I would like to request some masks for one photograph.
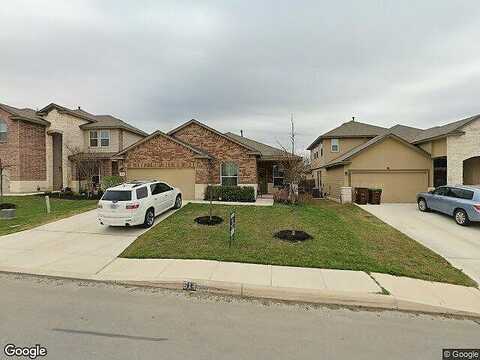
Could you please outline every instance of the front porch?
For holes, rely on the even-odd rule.
[[[272,195],[276,189],[282,188],[284,185],[284,173],[282,165],[279,160],[258,160],[257,163],[258,196],[264,197],[266,195]]]

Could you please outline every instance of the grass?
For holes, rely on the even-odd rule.
[[[33,228],[37,226],[89,210],[94,209],[97,203],[97,200],[65,200],[50,198],[51,209],[51,213],[47,215],[46,211],[45,198],[42,196],[9,196],[4,198],[4,203],[12,203],[17,205],[16,213],[17,217],[11,220],[0,219],[0,235],[4,235]]]
[[[433,281],[438,281],[475,287],[476,283],[459,270],[451,266],[445,259],[368,213],[353,205],[342,205],[328,201],[317,201],[311,204],[298,206],[275,205],[271,207],[235,206],[214,205],[214,214],[223,217],[225,223],[212,227],[195,224],[194,217],[208,214],[208,205],[198,204],[189,204],[141,236],[122,253],[121,257],[134,258],[161,258],[206,259],[236,262],[357,270],[384,273]],[[308,232],[314,239],[301,243],[289,243],[274,238],[273,234],[282,229],[296,229]],[[237,229],[236,238],[231,248],[228,247],[228,215],[234,209],[236,213]]]

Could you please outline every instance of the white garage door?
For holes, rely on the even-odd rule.
[[[164,181],[177,188],[181,189],[182,193],[184,199],[189,199],[191,200],[195,198],[195,169],[169,169],[147,168],[138,169],[134,168],[127,168],[127,180],[155,180]]]
[[[409,172],[393,172],[352,172],[351,177],[351,187],[382,188],[382,202],[391,203],[408,203],[416,201],[416,193],[428,190],[428,175],[427,171]]]

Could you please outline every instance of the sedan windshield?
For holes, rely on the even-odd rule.
[[[122,191],[108,190],[110,191],[106,191],[102,198],[102,200],[109,201],[130,201],[132,197],[131,192],[132,191]]]

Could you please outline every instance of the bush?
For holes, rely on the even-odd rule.
[[[274,202],[278,203],[289,204],[290,204],[289,193],[288,189],[284,188],[283,189],[279,189],[274,192],[273,196]]]
[[[111,187],[122,184],[124,181],[122,177],[118,176],[104,176],[102,179],[101,189],[104,190],[105,190]]]
[[[217,201],[245,202],[255,202],[255,191],[254,187],[250,186],[208,186],[205,192],[205,200],[210,200],[210,192],[212,192],[212,200]]]

